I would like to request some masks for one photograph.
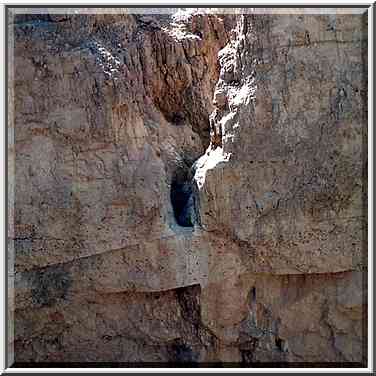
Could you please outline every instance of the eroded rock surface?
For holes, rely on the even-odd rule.
[[[14,268],[14,340],[16,362],[182,362],[197,363],[230,362],[244,365],[261,362],[351,362],[358,365],[366,360],[366,214],[367,40],[365,16],[357,11],[315,15],[301,9],[294,14],[276,14],[271,9],[264,11],[238,10],[232,14],[203,9],[196,11],[162,10],[147,14],[132,14],[125,10],[109,10],[107,14],[19,14],[11,15],[9,29],[15,52],[10,56],[12,84],[9,88],[9,162],[10,182],[9,259]]]

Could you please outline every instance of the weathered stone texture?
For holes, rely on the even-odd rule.
[[[11,74],[9,132],[15,141],[9,145],[10,201],[9,251],[15,270],[14,326],[15,361],[82,362],[233,362],[245,365],[257,362],[365,362],[366,324],[366,167],[367,33],[363,14],[307,14],[303,11],[290,14],[276,14],[269,12],[238,11],[233,14],[214,14],[210,11],[139,14],[113,10],[105,14],[14,15],[9,26],[14,42]]]

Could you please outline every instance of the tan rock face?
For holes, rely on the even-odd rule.
[[[9,144],[10,197],[9,258],[14,268],[14,345],[16,361],[79,362],[231,362],[245,365],[260,362],[364,362],[366,358],[366,210],[366,105],[367,39],[364,16],[357,14],[308,15],[303,12],[287,15],[271,13],[218,14],[208,11],[169,11],[165,14],[134,14],[109,9],[109,14],[13,15],[9,28],[14,45],[9,93],[9,135],[15,140]]]
[[[364,121],[364,103],[361,94],[364,89],[364,75],[359,68],[365,60],[365,52],[360,40],[354,40],[355,34],[336,44],[330,34],[317,35],[317,30],[324,30],[329,21],[327,17],[303,15],[299,17],[253,15],[239,20],[236,37],[220,53],[221,72],[214,97],[219,104],[212,116],[212,150],[208,160],[219,159],[217,144],[228,161],[207,172],[200,200],[201,225],[208,231],[218,229],[218,220],[229,235],[242,241],[257,255],[268,254],[267,265],[261,266],[260,262],[254,267],[277,273],[316,272],[334,272],[359,268],[363,265],[364,215],[364,182],[365,160],[362,145],[365,134]],[[338,16],[337,27],[359,29],[363,26],[360,16]],[[302,30],[310,41],[302,44],[298,37]]]

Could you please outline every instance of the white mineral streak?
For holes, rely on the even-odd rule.
[[[231,90],[229,94],[229,102],[234,106],[238,106],[243,104],[247,105],[255,98],[255,94],[258,87],[254,84],[254,80],[249,80],[249,82],[246,82],[240,89],[236,90]]]
[[[185,39],[195,39],[200,40],[201,38],[197,35],[190,33],[186,31],[185,25],[181,24],[175,24],[170,25],[174,28],[170,29],[166,28],[162,28],[162,30],[172,37],[174,39],[178,41]]]
[[[89,45],[93,54],[96,56],[96,60],[99,65],[102,69],[107,78],[112,78],[116,79],[118,78],[113,76],[119,72],[118,69],[121,63],[118,57],[115,56],[100,43],[96,41],[92,41]]]
[[[226,162],[230,159],[231,153],[225,153],[221,147],[217,147],[216,149],[212,150],[209,148],[207,152],[201,157],[197,160],[196,165],[196,169],[194,177],[194,181],[195,180],[199,189],[200,189],[204,186],[207,171],[215,168],[218,164],[222,162]]]

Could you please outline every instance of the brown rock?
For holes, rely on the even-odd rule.
[[[43,15],[13,15],[9,29],[14,41],[14,54],[10,54],[12,84],[9,88],[9,174],[9,257],[15,289],[10,315],[14,315],[14,355],[17,362],[173,362],[228,362],[245,365],[260,362],[350,362],[358,364],[366,362],[366,258],[364,246],[367,216],[364,209],[366,200],[366,77],[367,35],[362,31],[365,17],[359,14],[311,15],[301,11],[290,15],[236,10],[233,15],[202,9],[156,11],[151,14],[132,14],[126,10],[110,9],[103,15],[92,9],[83,14]]]

